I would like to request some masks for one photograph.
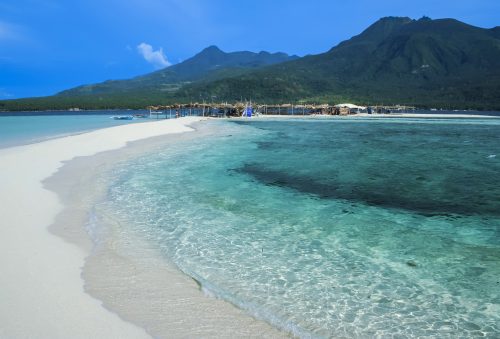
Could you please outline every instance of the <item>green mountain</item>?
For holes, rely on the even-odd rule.
[[[272,54],[267,52],[254,53],[245,51],[239,52],[226,53],[215,46],[210,46],[191,58],[180,63],[152,73],[126,80],[121,80],[107,81],[102,83],[82,86],[59,93],[58,96],[96,95],[123,93],[150,92],[172,92],[176,90],[181,86],[202,79],[208,80],[209,79],[214,80],[230,76],[238,75],[250,70],[254,70],[261,67],[292,60],[298,58],[297,56],[289,56],[284,53],[276,53]]]
[[[76,107],[87,109],[136,108],[143,108],[152,104],[163,104],[177,101],[176,92],[182,87],[202,79],[206,81],[236,76],[263,67],[286,61],[297,59],[297,56],[290,56],[284,53],[271,53],[263,51],[258,53],[244,51],[238,52],[225,53],[215,46],[210,46],[191,58],[180,63],[148,74],[125,80],[110,80],[96,84],[85,85],[63,91],[53,96],[0,101],[0,110],[28,110],[65,109]],[[194,98],[195,102],[201,98]]]
[[[378,21],[360,34],[322,54],[309,56],[234,77],[186,86],[179,91],[178,97],[192,97],[198,92],[206,92],[223,100],[237,99],[241,96],[256,100],[275,101],[341,101],[348,100],[368,104],[408,104],[457,108],[500,109],[500,28],[482,29],[451,19],[432,20],[427,18],[417,19],[387,17]]]
[[[88,108],[143,107],[148,105],[207,100],[234,101],[244,98],[262,102],[331,102],[349,101],[365,104],[406,104],[426,107],[500,109],[500,27],[489,29],[478,28],[452,19],[431,20],[425,17],[419,20],[397,17],[386,17],[376,22],[360,34],[334,47],[325,53],[297,58],[281,53],[276,54],[243,52],[225,53],[213,46],[206,49],[189,60],[153,73],[128,80],[109,81],[99,84],[83,86],[63,92],[51,97],[4,101],[0,101],[0,109],[30,109],[75,107]]]

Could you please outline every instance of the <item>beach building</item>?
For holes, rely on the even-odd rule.
[[[334,106],[339,115],[345,115],[359,113],[362,111],[366,110],[366,107],[353,104],[349,103],[344,103],[342,104],[338,104]]]

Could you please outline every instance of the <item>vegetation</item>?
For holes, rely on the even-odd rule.
[[[161,104],[208,101],[237,101],[243,99],[270,103],[291,102],[323,102],[328,103],[344,101],[367,104],[405,104],[426,107],[489,109],[500,110],[500,27],[485,29],[474,27],[452,19],[431,20],[425,17],[419,20],[390,17],[379,20],[359,35],[341,43],[325,53],[301,58],[290,57],[285,54],[253,53],[247,52],[225,53],[213,46],[206,49],[194,57],[179,64],[154,73],[128,80],[112,81],[75,88],[51,97],[0,101],[0,109],[16,110],[23,109],[62,109],[71,107],[88,108],[136,108],[154,104]]]

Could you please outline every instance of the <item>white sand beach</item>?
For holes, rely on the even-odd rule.
[[[54,174],[66,161],[78,156],[90,155],[103,151],[123,147],[127,142],[168,133],[179,133],[192,130],[185,125],[190,120],[126,125],[29,145],[0,150],[0,213],[2,217],[0,231],[0,265],[2,273],[0,277],[0,338],[136,338],[149,337],[143,329],[123,321],[116,315],[103,308],[101,302],[84,293],[81,269],[87,254],[81,249],[50,234],[47,229],[62,208],[61,204],[56,194],[43,188],[41,181]]]
[[[81,271],[87,253],[80,248],[64,241],[48,232],[48,227],[63,207],[55,193],[44,189],[41,182],[53,174],[67,161],[79,156],[85,156],[125,146],[127,142],[170,133],[179,133],[192,130],[186,125],[196,119],[178,120],[126,125],[29,145],[0,150],[0,224],[0,338],[138,338],[149,337],[143,329],[122,320],[116,315],[101,306],[101,302],[84,293]]]
[[[164,266],[160,259],[125,258],[118,253],[119,239],[112,239],[112,249],[102,245],[98,250],[92,243],[84,228],[86,213],[81,206],[88,207],[98,188],[93,176],[104,166],[110,167],[116,159],[112,155],[134,147],[124,147],[128,143],[135,146],[135,154],[140,154],[154,137],[193,131],[189,125],[204,118],[192,117],[173,120],[167,120],[119,126],[33,144],[0,150],[0,213],[2,217],[0,227],[0,338],[90,338],[197,337],[231,337],[237,334],[247,337],[287,337],[263,321],[256,320],[230,304],[204,295],[194,281],[173,267]],[[151,251],[137,240],[143,251]]]

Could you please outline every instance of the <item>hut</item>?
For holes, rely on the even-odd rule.
[[[337,114],[344,115],[359,113],[363,110],[366,110],[366,107],[353,104],[349,103],[344,103],[342,104],[338,104],[334,106],[336,110],[335,111],[339,113]]]

